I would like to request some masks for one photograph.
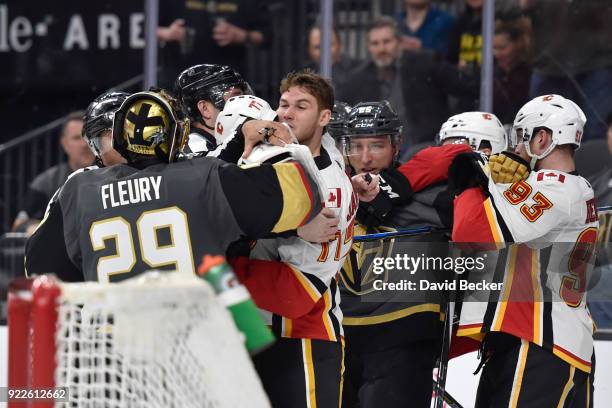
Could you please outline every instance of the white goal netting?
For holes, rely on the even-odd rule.
[[[178,278],[175,273],[150,275],[117,284],[62,284],[58,310],[58,322],[56,334],[56,362],[55,381],[57,387],[68,387],[69,402],[55,403],[61,407],[199,407],[268,407],[269,404],[244,345],[242,334],[237,330],[230,315],[207,283],[197,279]]]

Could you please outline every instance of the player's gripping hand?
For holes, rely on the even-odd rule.
[[[486,156],[478,152],[468,152],[459,154],[454,158],[448,170],[448,182],[449,190],[453,196],[457,196],[467,189],[474,187],[482,187],[484,191],[488,191],[488,182],[490,171],[488,165]]]
[[[354,192],[356,193],[360,201],[365,202],[370,202],[377,196],[380,191],[380,184],[378,175],[373,175],[369,173],[362,173],[352,177],[351,180]]]
[[[336,238],[336,232],[338,231],[339,219],[331,208],[323,208],[319,214],[305,225],[297,229],[298,236],[308,242],[319,243],[327,242]]]
[[[266,120],[247,120],[242,126],[242,133],[244,137],[245,149],[242,158],[247,158],[257,144],[263,142],[283,147],[287,144],[296,142],[298,141],[288,125],[278,122]]]
[[[489,158],[489,165],[491,176],[495,183],[513,183],[527,178],[531,170],[528,162],[514,153],[507,151],[494,155]]]

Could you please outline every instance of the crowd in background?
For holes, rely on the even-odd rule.
[[[389,100],[402,121],[404,134],[399,161],[404,161],[420,148],[435,143],[440,126],[451,114],[479,109],[480,75],[483,42],[482,31],[483,0],[460,0],[454,14],[443,10],[453,2],[425,0],[404,0],[394,14],[371,17],[363,33],[368,55],[361,60],[348,54],[338,17],[335,23],[331,42],[332,76],[336,99],[352,105],[361,101]],[[493,113],[509,128],[519,107],[537,95],[555,93],[576,101],[585,110],[587,121],[582,142],[599,141],[601,151],[606,139],[612,113],[612,46],[608,18],[612,17],[612,6],[598,0],[576,2],[532,0],[497,0],[493,43],[494,67]],[[214,10],[171,2],[163,10],[158,37],[162,42],[163,69],[159,84],[170,87],[176,72],[204,59],[208,62],[226,64],[244,73],[249,81],[249,67],[245,66],[247,49],[264,49],[274,42],[272,27],[266,18],[265,1],[230,1],[216,4],[223,10]],[[307,43],[308,61],[295,68],[307,67],[317,70],[320,62],[321,30],[317,20],[302,37]],[[611,164],[608,156],[599,154],[595,157],[578,155],[578,167],[587,177]]]

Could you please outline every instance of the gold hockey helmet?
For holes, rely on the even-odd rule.
[[[175,160],[179,150],[187,139],[189,132],[189,121],[185,116],[176,100],[164,90],[154,89],[147,91],[135,93],[127,98],[115,114],[113,125],[113,147],[130,162],[152,158],[158,158],[165,161],[171,162]]]

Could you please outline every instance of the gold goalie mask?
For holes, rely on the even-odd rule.
[[[133,94],[126,99],[115,114],[113,124],[113,147],[131,163],[137,161],[145,159],[156,158],[172,163],[176,158],[178,152],[187,139],[189,132],[189,121],[185,116],[176,100],[165,91],[156,89]]]

